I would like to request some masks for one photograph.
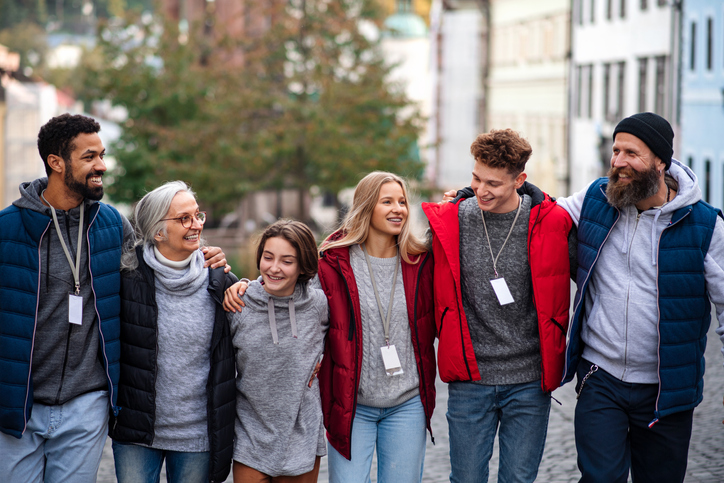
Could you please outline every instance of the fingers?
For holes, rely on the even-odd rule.
[[[224,267],[227,274],[231,267],[227,265],[227,261],[223,252],[220,247],[203,247],[202,251],[205,255],[205,267],[217,268]]]
[[[312,388],[313,382],[318,373],[321,368],[321,363],[317,363],[311,377],[309,381],[308,387]]]
[[[248,286],[247,282],[241,281],[234,284],[225,291],[223,306],[226,311],[234,313],[242,311],[242,308],[246,306],[242,298]]]
[[[451,190],[444,193],[442,201],[438,202],[438,205],[441,205],[447,202],[451,201],[455,198],[457,194],[457,190]]]

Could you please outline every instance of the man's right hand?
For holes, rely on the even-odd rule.
[[[444,193],[442,201],[438,202],[440,205],[446,202],[449,202],[453,200],[457,195],[457,190],[451,190]]]
[[[236,313],[237,311],[240,312],[245,305],[241,297],[245,294],[245,292],[248,287],[248,283],[242,280],[234,284],[225,291],[224,297],[223,308],[228,312]]]

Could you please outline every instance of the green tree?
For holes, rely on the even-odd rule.
[[[186,37],[173,22],[143,24],[138,16],[123,23],[107,23],[102,27],[93,63],[88,61],[75,79],[86,99],[107,98],[127,109],[129,117],[114,153],[118,162],[109,191],[119,201],[134,201],[164,180],[183,179],[191,183],[215,219],[233,208],[245,194],[258,189],[296,189],[303,195],[312,185],[334,193],[355,183],[370,170],[381,169],[416,178],[423,172],[415,147],[423,122],[416,107],[405,96],[401,87],[387,82],[390,68],[382,59],[378,44],[361,33],[360,24],[378,25],[380,15],[374,0],[296,0],[288,1],[260,2],[258,8],[250,11],[254,21],[270,19],[268,28],[248,31],[244,38],[232,38],[194,25]],[[303,218],[308,219],[308,207],[303,205]]]

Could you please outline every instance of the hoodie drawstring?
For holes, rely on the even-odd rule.
[[[269,296],[268,303],[268,313],[269,323],[273,341],[274,344],[279,344],[274,305],[274,299]],[[298,338],[297,326],[295,312],[294,300],[292,296],[289,300],[289,310],[292,333],[294,338]]]

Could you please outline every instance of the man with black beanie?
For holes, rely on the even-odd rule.
[[[558,202],[578,225],[578,285],[566,354],[565,384],[576,375],[578,400],[575,413],[575,433],[581,482],[627,482],[630,469],[634,482],[684,481],[694,408],[702,401],[706,336],[710,323],[711,303],[715,303],[719,326],[717,333],[724,339],[724,221],[721,211],[702,201],[697,179],[691,169],[672,158],[674,133],[667,120],[648,111],[623,119],[616,127],[609,175],[593,182],[583,190]]]

